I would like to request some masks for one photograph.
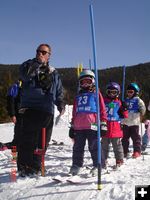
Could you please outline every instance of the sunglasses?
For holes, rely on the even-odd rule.
[[[134,94],[134,90],[127,90],[127,94]]]
[[[109,95],[110,94],[114,95],[118,95],[118,90],[115,90],[107,89],[106,93]]]
[[[49,52],[42,50],[37,50],[36,53],[39,54],[41,53],[42,55],[51,54]]]

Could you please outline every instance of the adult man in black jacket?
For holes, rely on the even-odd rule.
[[[21,112],[23,117],[22,124],[22,130],[21,137],[19,141],[18,156],[17,165],[18,163],[18,169],[20,176],[25,176],[30,174],[37,173],[41,170],[41,156],[33,154],[36,148],[41,149],[42,141],[41,136],[42,128],[46,127],[46,145],[45,150],[46,150],[51,137],[53,125],[54,113],[54,105],[56,105],[60,115],[64,114],[65,110],[63,90],[62,83],[58,73],[54,68],[50,66],[48,61],[50,57],[51,53],[51,47],[47,44],[40,44],[36,51],[36,58],[25,61],[20,67],[20,77],[23,83],[22,85],[21,102],[21,109],[18,111]]]

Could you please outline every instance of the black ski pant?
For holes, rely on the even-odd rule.
[[[37,155],[33,152],[38,148],[38,149],[42,149],[42,128],[46,128],[46,146],[45,150],[46,150],[50,141],[53,127],[53,121],[54,117],[53,115],[46,112],[31,109],[27,109],[24,113],[22,117],[22,125],[18,148],[18,157],[17,161],[18,171],[23,168],[30,168],[34,169],[38,171],[41,169],[41,155]]]
[[[73,152],[72,161],[73,161],[72,165],[77,165],[75,166],[81,167],[83,166],[84,154],[84,150],[86,143],[86,139],[88,142],[88,148],[91,155],[92,160],[93,162],[93,166],[96,167],[98,166],[98,148],[97,131],[89,130],[84,130],[82,131],[75,131],[75,135],[73,148]],[[104,159],[102,151],[101,153],[101,165],[103,168],[104,164]]]
[[[130,136],[133,142],[133,151],[135,152],[139,152],[140,154],[141,150],[141,136],[139,134],[139,127],[138,125],[130,126],[124,125],[123,128],[123,137],[122,142],[124,153],[125,154],[127,154],[129,151],[129,140]]]

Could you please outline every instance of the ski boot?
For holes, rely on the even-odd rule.
[[[80,167],[76,165],[73,165],[70,170],[69,174],[70,174],[74,176],[78,174],[80,170]]]

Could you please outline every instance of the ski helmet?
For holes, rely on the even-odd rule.
[[[85,69],[80,73],[79,78],[80,79],[84,77],[88,77],[87,76],[95,79],[95,75],[93,71],[86,69]]]
[[[135,83],[130,83],[127,88],[127,90],[134,90],[136,94],[138,94],[140,90],[139,86]]]
[[[118,83],[114,82],[111,82],[107,84],[106,87],[106,93],[108,97],[115,98],[119,96],[120,92],[120,85]]]
[[[94,75],[93,71],[86,69],[82,71],[79,76],[79,84],[80,88],[87,88],[91,87],[95,85],[95,73]]]

